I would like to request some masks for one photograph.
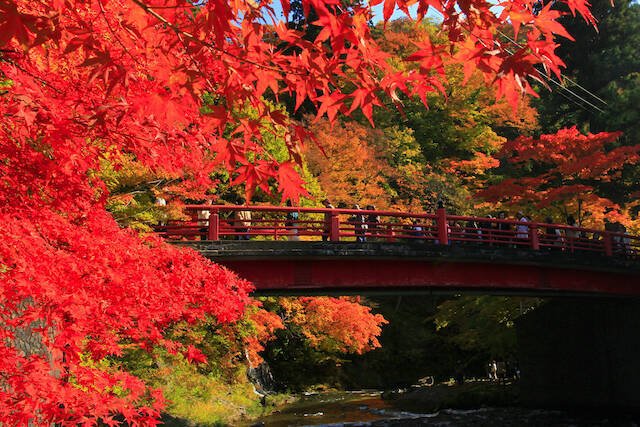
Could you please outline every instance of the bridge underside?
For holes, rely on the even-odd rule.
[[[471,291],[500,294],[518,293],[523,295],[608,294],[640,296],[640,268],[633,261],[585,253],[567,254],[562,252],[536,251],[506,247],[483,247],[472,245],[444,246],[431,244],[392,242],[300,242],[278,241],[192,241],[179,243],[200,251],[204,256],[226,266],[253,283],[260,294],[316,294],[389,292],[450,292]]]

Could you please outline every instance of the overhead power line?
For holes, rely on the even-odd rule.
[[[568,92],[576,98],[600,112],[605,113],[602,109],[593,103],[589,101],[554,79],[536,68],[537,74],[547,81],[552,83],[562,90],[564,90]],[[568,77],[564,76],[564,79],[581,89],[589,96],[603,104],[603,106],[608,106],[607,102],[582,86]],[[505,33],[498,29],[498,32],[509,41],[520,48],[524,47]],[[514,53],[505,48],[505,49],[511,56]]]

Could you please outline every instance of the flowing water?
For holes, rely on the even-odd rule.
[[[270,427],[297,426],[313,425],[320,426],[416,426],[428,425],[437,426],[601,426],[638,426],[632,416],[618,415],[611,416],[601,415],[571,414],[561,411],[514,408],[500,408],[482,407],[477,409],[463,410],[444,409],[434,413],[422,413],[414,407],[403,407],[401,402],[382,400],[380,392],[368,391],[356,391],[352,392],[307,393],[294,403],[282,408],[279,412],[263,418],[253,423]]]

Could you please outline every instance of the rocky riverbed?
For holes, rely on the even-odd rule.
[[[587,413],[583,411],[572,412],[550,409],[536,409],[517,407],[518,394],[517,385],[486,382],[470,382],[463,385],[440,384],[430,387],[417,387],[389,392],[367,391],[307,393],[294,403],[286,406],[276,413],[246,425],[275,427],[312,425],[329,426],[420,426],[425,425],[448,426],[600,426],[638,426],[633,415],[613,413]]]

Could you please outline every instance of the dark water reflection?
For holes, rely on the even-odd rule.
[[[278,413],[259,419],[266,427],[301,426],[309,425],[320,426],[420,426],[426,425],[435,426],[593,426],[639,426],[631,416],[613,414],[607,415],[570,414],[562,411],[542,410],[519,408],[490,408],[486,407],[469,410],[444,409],[434,413],[419,413],[415,407],[403,408],[401,402],[382,400],[379,392],[367,391],[311,394],[303,395],[300,400],[284,408]]]

